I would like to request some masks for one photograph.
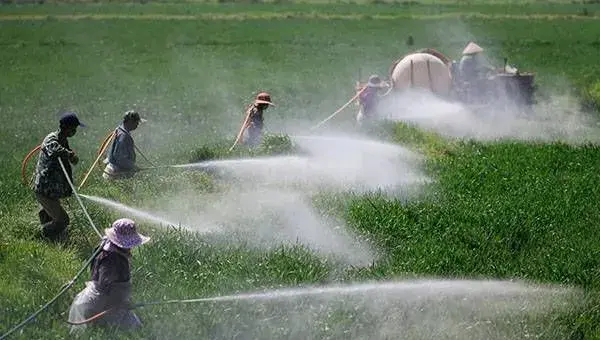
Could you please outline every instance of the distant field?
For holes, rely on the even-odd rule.
[[[42,6],[33,4],[7,5],[0,7],[0,11],[3,15],[12,14],[42,14],[46,15],[59,14],[105,14],[109,13],[120,14],[146,14],[150,13],[200,15],[209,13],[234,14],[240,16],[246,15],[296,13],[302,15],[309,15],[314,13],[325,14],[337,14],[397,16],[423,16],[446,15],[450,16],[476,14],[492,17],[506,15],[551,15],[596,16],[600,9],[600,3],[581,4],[568,1],[560,2],[528,2],[524,1],[512,2],[505,2],[501,4],[489,4],[483,1],[475,2],[450,2],[428,3],[414,2],[368,3],[364,4],[344,2],[284,2],[275,3],[265,2],[250,3],[246,2],[216,3],[212,2],[186,3],[163,2],[133,3],[48,3]]]
[[[227,153],[242,120],[242,109],[260,89],[270,91],[278,107],[268,112],[266,127],[273,133],[286,133],[321,121],[354,95],[354,84],[360,74],[363,82],[371,72],[386,76],[392,62],[406,53],[424,47],[436,48],[456,60],[470,39],[479,43],[498,66],[504,57],[520,69],[535,72],[541,96],[572,94],[585,101],[599,85],[600,5],[562,2],[422,2],[416,3],[368,4],[260,3],[197,3],[0,5],[0,116],[4,121],[0,134],[0,225],[0,334],[7,330],[51,298],[88,257],[96,241],[74,197],[66,205],[73,219],[71,241],[65,245],[49,245],[31,237],[37,225],[34,200],[30,191],[20,183],[21,159],[54,127],[58,111],[76,109],[87,124],[70,142],[82,158],[75,175],[78,182],[94,160],[99,144],[128,108],[137,107],[150,121],[134,133],[140,149],[162,164],[179,164],[197,160],[200,155],[215,157],[256,156],[243,151]],[[386,254],[372,266],[340,268],[300,245],[265,251],[215,240],[175,230],[142,226],[155,240],[134,254],[134,299],[141,301],[233,294],[247,291],[310,284],[389,279],[416,276],[516,279],[576,286],[586,290],[585,305],[530,321],[539,339],[564,339],[565,334],[600,340],[600,242],[596,233],[600,212],[599,176],[600,152],[597,145],[572,146],[565,143],[487,142],[452,140],[396,122],[376,130],[379,137],[425,153],[427,174],[436,179],[421,199],[410,203],[351,193],[327,193],[312,199],[322,215],[343,219],[352,230],[376,243]],[[253,337],[292,338],[291,328],[271,326],[267,320],[278,319],[283,310],[262,309],[240,303],[226,308],[216,303],[191,307],[164,306],[139,310],[146,326],[138,338]],[[113,199],[134,206],[158,204],[183,190],[205,202],[232,185],[203,173],[179,171],[160,173],[146,172],[131,180],[108,186],[96,171],[81,193]],[[87,277],[87,272],[65,296],[14,338],[67,338],[64,313]],[[331,312],[312,334],[341,340],[375,321],[344,309]],[[120,215],[84,200],[97,226],[105,226]],[[344,112],[329,124],[340,128],[352,121],[354,112]],[[266,217],[246,224],[279,223]],[[103,338],[103,332],[92,331],[88,338]],[[414,37],[414,45],[406,46],[408,36]]]

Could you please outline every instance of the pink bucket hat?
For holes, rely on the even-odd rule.
[[[136,224],[133,220],[126,218],[122,218],[113,222],[111,228],[107,228],[104,230],[107,237],[110,241],[119,247],[129,249],[147,242],[151,239],[145,236],[138,233],[136,229]]]

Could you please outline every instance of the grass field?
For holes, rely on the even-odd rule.
[[[37,223],[35,200],[30,190],[20,182],[21,159],[55,127],[58,112],[69,109],[78,111],[88,126],[69,141],[82,159],[74,172],[78,183],[94,160],[99,144],[128,108],[139,108],[150,121],[135,132],[136,142],[148,157],[163,164],[181,164],[212,157],[227,158],[262,155],[242,149],[227,153],[241,122],[244,107],[260,89],[270,91],[278,106],[267,113],[266,126],[272,133],[287,133],[321,121],[351,97],[359,68],[364,80],[369,73],[386,74],[392,61],[417,48],[434,47],[457,60],[468,40],[476,40],[499,65],[504,57],[521,69],[535,72],[541,95],[573,94],[596,116],[593,108],[600,95],[599,37],[598,4],[523,2],[504,4],[424,3],[313,4],[299,3],[252,4],[152,3],[146,4],[0,5],[0,116],[3,120],[0,144],[0,225],[0,334],[8,330],[53,297],[90,255],[98,240],[74,197],[66,201],[72,219],[70,239],[64,244],[49,244],[33,238]],[[504,322],[530,322],[530,336],[542,339],[600,339],[600,241],[596,230],[600,216],[600,151],[596,144],[572,145],[561,141],[541,143],[512,140],[493,142],[452,139],[402,123],[389,123],[373,131],[371,136],[403,145],[427,156],[423,170],[434,180],[416,199],[391,199],[377,193],[323,192],[310,197],[320,215],[339,219],[360,236],[381,248],[382,256],[368,266],[344,266],[299,244],[263,248],[232,241],[233,235],[206,236],[178,228],[165,228],[146,223],[141,228],[154,239],[133,253],[135,302],[206,297],[282,287],[418,277],[511,279],[579,287],[586,293],[583,302],[546,315]],[[136,335],[117,334],[125,338],[347,338],[362,332],[385,339],[377,319],[362,306],[265,305],[241,302],[218,304],[168,305],[138,309],[146,326]],[[201,205],[235,186],[203,172],[168,170],[142,172],[134,179],[107,185],[96,170],[80,193],[108,198],[131,206],[160,208],[184,191],[191,201],[170,204]],[[67,339],[66,315],[70,303],[89,275],[86,271],[71,290],[13,338],[32,339]],[[120,214],[84,199],[95,225],[105,227]],[[269,216],[247,222],[247,234],[262,224],[276,224],[278,219]],[[342,129],[352,121],[352,113],[346,112],[329,123]],[[93,329],[87,338],[101,339],[106,333]],[[404,44],[409,35],[414,36],[415,46]]]

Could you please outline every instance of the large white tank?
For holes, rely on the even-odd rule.
[[[395,91],[401,91],[413,87],[423,88],[431,91],[435,94],[446,98],[450,93],[452,84],[451,73],[448,65],[443,62],[440,58],[428,53],[412,53],[403,58],[392,67],[390,78]]]

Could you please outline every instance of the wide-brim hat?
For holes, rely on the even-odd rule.
[[[480,46],[473,42],[469,42],[469,43],[465,48],[462,53],[464,55],[474,54],[483,52],[484,50],[484,49],[480,47]]]
[[[113,243],[119,247],[126,249],[130,249],[136,246],[146,243],[150,240],[150,237],[145,236],[137,232],[136,224],[133,220],[126,218],[122,218],[113,222],[111,228],[107,228],[104,230],[107,238]]]
[[[269,101],[261,100],[255,100],[255,104],[265,104],[275,106],[275,104]]]
[[[269,93],[265,92],[262,92],[258,94],[257,95],[254,102],[256,104],[265,104],[275,106],[275,104],[271,101],[271,97]]]

